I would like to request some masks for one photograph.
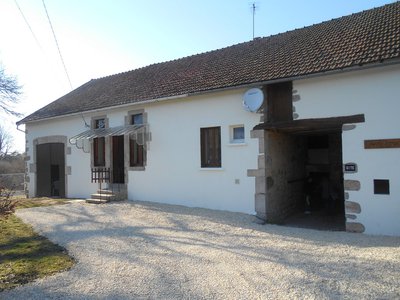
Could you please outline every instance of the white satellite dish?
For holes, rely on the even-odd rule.
[[[259,88],[251,88],[244,93],[243,98],[242,104],[244,109],[250,112],[257,112],[261,107],[264,101],[264,96],[263,91]]]

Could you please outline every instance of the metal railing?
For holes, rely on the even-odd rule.
[[[110,173],[111,175],[110,168],[92,168],[91,171],[91,182],[94,183],[110,183],[110,177],[111,179]]]

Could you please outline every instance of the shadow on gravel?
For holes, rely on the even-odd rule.
[[[139,205],[156,212],[190,216],[197,216],[212,222],[246,229],[250,229],[277,235],[289,238],[303,239],[318,243],[330,243],[361,247],[400,247],[400,238],[388,236],[375,236],[363,234],[333,231],[325,231],[285,226],[283,225],[266,224],[262,225],[255,223],[256,217],[247,214],[213,210],[201,208],[192,208],[184,206],[138,201],[134,201],[131,205]],[[318,234],[311,234],[315,232]]]
[[[232,264],[229,268],[235,268],[235,262],[249,262],[255,271],[236,270],[242,279],[252,283],[256,278],[265,278],[269,284],[280,284],[279,274],[275,274],[262,265],[280,265],[286,270],[293,270],[290,277],[284,279],[290,286],[312,291],[327,298],[362,298],[366,296],[365,287],[373,289],[377,286],[385,286],[389,297],[400,297],[399,287],[394,287],[391,280],[400,276],[400,259],[392,260],[380,255],[380,248],[400,248],[400,238],[371,236],[341,232],[326,232],[273,225],[259,225],[252,222],[253,216],[243,214],[144,202],[125,202],[97,206],[79,205],[56,207],[46,207],[38,209],[39,215],[52,214],[57,216],[57,224],[48,224],[42,226],[45,235],[50,239],[68,248],[72,242],[75,248],[70,253],[78,259],[86,260],[85,253],[90,253],[93,257],[112,259],[124,265],[142,267],[154,274],[148,284],[149,293],[145,297],[175,296],[180,298],[184,295],[171,295],[171,290],[183,289],[188,281],[196,282],[189,269],[182,268],[172,274],[166,266],[177,266],[185,262],[201,267],[211,265]],[[99,266],[86,265],[90,278],[95,278]],[[124,299],[124,295],[115,295],[110,292],[104,297]],[[129,210],[135,215],[137,219],[129,219]],[[50,296],[64,298],[63,293]],[[211,296],[194,294],[194,298]],[[210,253],[218,253],[217,257],[207,255]],[[42,291],[45,299],[49,291]],[[84,299],[91,299],[91,295],[86,295]],[[155,295],[150,291],[156,287]],[[381,296],[372,290],[373,295]],[[122,209],[124,218],[120,218]],[[140,215],[142,210],[145,216]]]

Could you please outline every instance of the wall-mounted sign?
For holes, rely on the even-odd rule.
[[[346,163],[344,166],[344,172],[347,173],[356,173],[358,170],[357,164],[355,163]]]
[[[364,148],[367,149],[375,149],[394,148],[400,148],[400,139],[378,139],[376,140],[365,140],[364,143]]]

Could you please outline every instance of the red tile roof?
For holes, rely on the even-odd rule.
[[[343,70],[348,68],[398,59],[400,55],[400,1],[395,3],[306,27],[208,52],[145,67],[127,72],[92,80],[21,120],[19,124],[41,119],[101,108],[109,107],[155,99],[200,93],[225,88],[238,87],[256,83],[288,79],[330,71]]]

